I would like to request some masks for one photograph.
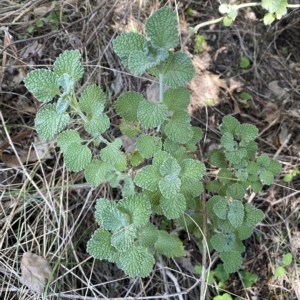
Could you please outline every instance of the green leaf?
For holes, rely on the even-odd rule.
[[[122,212],[115,206],[110,206],[106,205],[102,213],[102,225],[104,229],[113,231],[114,232],[118,232],[123,229],[128,227],[130,224],[130,216]]]
[[[264,19],[264,25],[270,25],[275,19],[275,14],[273,13],[269,13],[265,14],[263,21]]]
[[[181,185],[181,181],[178,177],[169,175],[167,175],[159,181],[159,188],[161,193],[165,198],[169,199],[175,197],[177,196],[175,195],[179,192]]]
[[[240,164],[243,158],[245,158],[247,155],[247,150],[244,148],[240,148],[235,151],[230,151],[232,152],[227,151],[225,154],[225,156],[229,162],[233,163],[234,164]]]
[[[173,176],[176,178],[179,174],[181,169],[179,164],[177,162],[175,158],[171,157],[170,157],[166,159],[160,167],[160,174],[163,176]]]
[[[278,161],[274,160],[271,159],[270,162],[269,166],[267,168],[268,171],[273,172],[271,173],[275,176],[279,174],[281,170],[281,165]]]
[[[90,134],[94,136],[96,136],[106,131],[110,126],[110,121],[108,117],[104,114],[99,111],[92,115],[92,116],[84,125],[85,130]]]
[[[105,180],[105,176],[107,172],[110,168],[108,164],[100,160],[94,159],[87,165],[84,172],[85,176],[87,182],[92,185],[97,186]]]
[[[180,87],[175,89],[171,88],[165,91],[163,95],[163,103],[167,106],[169,111],[176,112],[180,112],[187,109],[188,106],[190,101],[190,94],[187,88],[185,87]]]
[[[137,114],[138,119],[143,127],[148,128],[153,128],[158,126],[162,124],[166,118],[168,113],[168,109],[166,105],[161,103],[155,103],[144,100],[140,102],[138,107]]]
[[[190,139],[186,145],[185,143],[185,147],[192,152],[195,152],[197,150],[197,146],[196,144],[201,140],[203,136],[203,132],[201,128],[196,127],[192,127],[193,132],[193,136],[191,140]]]
[[[171,257],[180,257],[185,255],[183,245],[180,239],[174,235],[172,235],[163,230],[159,230],[158,233],[158,238],[155,244],[155,248],[157,252],[170,258]]]
[[[213,207],[213,211],[220,219],[224,219],[224,221],[227,217],[228,209],[228,200],[224,198],[221,198]]]
[[[166,138],[163,145],[163,149],[168,152],[171,153],[176,152],[180,146],[180,145],[169,138]]]
[[[187,199],[191,197],[196,197],[200,195],[203,191],[203,186],[201,182],[192,182],[188,183],[182,184],[180,191],[186,198]]]
[[[142,170],[137,173],[134,179],[135,184],[140,187],[150,191],[155,191],[158,189],[158,185],[161,178],[161,176],[158,171],[154,166],[145,166]]]
[[[221,140],[221,145],[228,151],[234,151],[236,148],[236,144],[234,140],[234,137],[231,133],[227,132],[226,132],[222,135]]]
[[[242,124],[238,126],[235,132],[237,136],[241,139],[240,146],[242,146],[242,147],[246,146],[258,136],[258,128],[250,124]]]
[[[121,123],[120,123],[119,127],[122,133],[128,137],[133,137],[138,133],[140,132],[140,128],[138,123],[136,122],[131,122],[124,120],[126,119],[121,119]]]
[[[244,187],[240,184],[238,183],[234,183],[227,188],[226,193],[227,197],[234,199],[243,199],[245,195],[246,191]]]
[[[68,148],[63,152],[64,156],[64,161],[66,166],[68,170],[76,172],[78,172],[84,169],[91,161],[92,155],[91,151],[86,145],[82,145],[75,142],[76,143],[73,143],[69,144]]]
[[[62,87],[64,91],[62,96],[64,95],[66,96],[72,94],[73,90],[74,92],[75,83],[74,79],[69,75],[65,73],[60,76],[58,81],[60,86]]]
[[[231,133],[233,136],[235,133],[236,128],[241,124],[238,121],[238,120],[231,116],[224,116],[222,120],[222,124],[220,128],[220,131],[223,135],[226,132]]]
[[[122,190],[122,195],[123,197],[127,197],[135,193],[135,186],[131,178],[130,177],[126,177],[124,180],[124,184]]]
[[[274,176],[272,172],[268,171],[265,171],[261,173],[259,177],[261,181],[263,181],[264,184],[270,185],[272,184],[274,180]]]
[[[145,226],[143,226],[139,232],[138,241],[139,245],[145,247],[153,247],[158,237],[158,231],[157,227],[152,224],[148,222]]]
[[[130,164],[134,167],[135,167],[141,164],[144,160],[143,158],[138,151],[135,150],[132,154],[130,158]]]
[[[193,159],[184,159],[182,162],[182,168],[181,172],[180,177],[184,184],[188,183],[189,182],[195,182],[200,180],[204,175],[206,171],[205,165],[201,162]]]
[[[287,7],[288,3],[287,0],[274,0],[276,1],[268,0],[263,0],[262,3],[262,7],[269,11],[271,13],[275,13],[281,16],[286,14],[287,12]]]
[[[66,112],[69,106],[69,101],[64,97],[67,95],[62,95],[58,100],[56,106],[56,110],[58,114],[62,114]]]
[[[258,278],[259,277],[255,274],[253,274],[249,272],[243,271],[238,272],[241,274],[242,278],[243,286],[244,284],[245,288],[249,288],[252,287],[253,284],[257,282]]]
[[[59,77],[54,73],[48,70],[44,69],[40,69],[32,71],[24,78],[24,82],[26,87],[35,97],[38,100],[42,102],[48,102],[52,100],[56,95],[60,95],[61,93],[59,89],[59,83],[58,81]]]
[[[113,46],[114,50],[119,57],[121,58],[122,62],[126,68],[128,66],[128,62],[129,56],[134,52],[132,51],[136,51],[140,50],[143,51],[144,47],[144,43],[147,41],[145,37],[135,32],[131,32],[127,33],[122,33],[120,36],[113,40]]]
[[[279,266],[277,267],[276,268],[274,274],[274,276],[279,277],[283,276],[286,272],[285,268],[283,266]]]
[[[220,257],[221,259],[224,263],[224,270],[229,273],[232,273],[238,271],[241,267],[242,263],[242,259],[241,254],[237,251],[231,251],[229,252],[224,252],[220,253]]]
[[[115,139],[112,143],[107,143],[107,146],[100,151],[100,156],[102,160],[109,164],[114,165],[119,163],[121,159],[121,155],[120,150],[119,150],[122,145],[122,140],[119,138]]]
[[[223,22],[224,26],[228,27],[229,26],[232,24],[233,20],[233,19],[228,16],[226,16],[223,18]]]
[[[137,231],[136,226],[132,225],[130,225],[125,227],[121,228],[113,233],[111,237],[111,242],[112,246],[116,248],[118,251],[123,252],[127,250],[133,246],[134,239],[135,239],[137,235]]]
[[[177,88],[182,86],[186,83],[192,80],[195,75],[194,67],[188,55],[182,52],[178,52],[174,53],[170,53],[168,58],[164,65],[163,71],[164,81],[165,84],[172,88]],[[149,73],[153,73],[158,78],[160,72],[156,69],[151,69]]]
[[[114,208],[116,207],[116,203],[112,201],[102,198],[98,198],[100,199],[97,199],[95,207],[95,214],[94,214],[96,222],[102,227],[103,227],[103,212],[108,206],[109,210],[110,208]]]
[[[293,257],[294,256],[290,253],[287,253],[283,256],[282,261],[282,262],[284,266],[288,266],[292,263]]]
[[[251,186],[252,190],[254,193],[258,193],[262,190],[263,186],[264,185],[260,182],[262,181],[254,181],[256,182],[251,182]]]
[[[117,252],[115,248],[111,245],[111,235],[108,231],[101,229],[97,229],[94,233],[89,241],[88,240],[87,247],[87,252],[92,256],[97,259],[101,260],[105,259],[111,262],[114,262],[114,258]]]
[[[209,153],[210,163],[213,165],[220,168],[226,168],[228,165],[226,161],[225,154],[221,149],[214,149]]]
[[[217,177],[220,182],[224,184],[228,184],[234,182],[232,181],[236,181],[236,180],[232,172],[227,169],[220,169],[218,173],[218,176]]]
[[[172,198],[168,198],[162,197],[160,200],[160,205],[162,209],[163,213],[167,218],[168,219],[175,219],[180,217],[184,212],[186,208],[186,200],[182,193],[178,193],[171,197]]]
[[[215,269],[215,275],[219,281],[224,282],[225,282],[229,279],[229,275],[224,269],[223,264],[219,263]]]
[[[188,142],[192,139],[193,135],[193,131],[190,122],[191,119],[187,112],[181,111],[183,112],[175,112],[164,127],[163,129],[165,134],[172,140],[179,143],[184,144]]]
[[[124,252],[120,253],[120,255],[118,263],[118,267],[122,269],[125,273],[131,277],[139,276],[140,277],[148,277],[153,267],[155,261],[153,255],[149,253],[149,252],[146,247],[136,246],[138,247],[133,247],[130,249]]]
[[[141,134],[137,139],[136,143],[136,147],[140,154],[143,158],[151,158],[157,151],[162,150],[162,143],[161,138],[145,134]]]
[[[247,172],[250,174],[257,174],[258,170],[258,166],[257,163],[253,162],[249,162],[247,168]]]
[[[80,61],[81,57],[79,50],[65,50],[56,60],[53,67],[53,71],[59,76],[63,75],[65,73],[67,74],[74,79],[75,82],[79,81],[83,75],[84,71],[83,67]]]
[[[82,93],[80,98],[79,99],[79,106],[82,111],[93,115],[97,112],[98,113],[102,113],[104,108],[104,105],[106,101],[106,96],[102,89],[97,86],[98,85],[92,84],[85,88]]]
[[[179,39],[178,27],[177,18],[175,11],[169,8],[161,8],[154,13],[146,22],[145,31],[149,39],[156,45],[167,50],[175,47],[178,45]]]
[[[132,122],[137,122],[138,120],[137,116],[137,112],[139,104],[143,101],[146,101],[143,96],[139,93],[135,92],[125,92],[116,100],[115,107],[116,110],[119,115],[126,120]]]
[[[168,55],[168,53],[162,53],[160,56],[160,52],[157,48],[156,50],[157,50],[154,57],[149,57],[145,51],[133,51],[129,57],[128,62],[128,67],[130,70],[132,74],[139,76],[143,75],[146,71],[157,66],[163,61],[165,60]],[[161,51],[164,52],[166,51]]]
[[[236,228],[242,225],[244,218],[245,213],[244,212],[244,204],[237,200],[233,200],[229,205],[228,209],[228,213],[227,217],[230,223]]]
[[[236,233],[239,239],[244,240],[248,238],[252,235],[253,229],[253,227],[245,226],[243,225],[237,228]]]
[[[242,57],[240,60],[239,64],[240,68],[244,69],[248,67],[249,67],[250,63],[250,60],[246,57]]]
[[[267,154],[261,154],[257,159],[256,161],[258,165],[259,166],[265,168],[266,168],[270,165],[270,161],[271,161]]]
[[[52,139],[56,133],[60,132],[62,130],[66,127],[69,122],[70,118],[68,114],[64,113],[65,114],[61,114],[57,113],[56,108],[54,104],[48,104],[43,106],[42,106],[38,112],[35,118],[35,125],[37,132],[41,135],[43,139],[48,140]]]
[[[62,152],[66,151],[70,144],[75,143],[81,144],[82,141],[78,132],[74,130],[66,130],[64,131],[58,135],[57,140],[57,146],[60,147]]]
[[[250,203],[246,203],[244,206],[245,210],[245,217],[244,224],[247,226],[252,227],[263,220],[264,218],[264,213],[260,210],[256,208],[251,204]]]
[[[143,226],[148,223],[150,215],[151,215],[151,207],[149,199],[146,195],[138,193],[129,196],[120,201],[119,202],[117,207],[123,212],[130,216],[130,219],[133,224],[137,227],[139,227]]]
[[[235,234],[231,233],[227,234],[223,233],[217,233],[219,234],[214,234],[210,240],[211,243],[215,250],[219,252],[227,252],[231,250],[234,246],[235,238]]]

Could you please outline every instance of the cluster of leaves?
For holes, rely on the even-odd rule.
[[[264,18],[264,24],[267,25],[271,24],[275,19],[281,19],[287,12],[287,8],[288,4],[287,0],[262,0],[261,5],[262,7],[268,11],[265,15]],[[224,3],[219,6],[219,11],[220,13],[225,15],[223,19],[223,22],[225,26],[230,26],[237,16],[238,15],[238,8],[248,6],[244,4],[240,5],[232,5]]]
[[[199,224],[203,223],[202,214],[193,212],[200,207],[198,199],[203,190],[201,180],[206,171],[204,164],[194,158],[197,143],[202,139],[202,130],[191,125],[191,118],[187,112],[189,101],[189,92],[183,85],[194,77],[194,68],[188,55],[182,52],[174,50],[179,44],[176,13],[171,9],[163,8],[154,13],[146,22],[144,35],[135,32],[123,33],[113,41],[114,50],[128,69],[135,75],[141,75],[147,71],[158,79],[160,84],[160,95],[156,102],[147,101],[141,94],[134,92],[126,92],[117,99],[114,107],[121,119],[120,130],[126,136],[136,138],[136,149],[130,153],[122,152],[122,140],[116,136],[112,141],[106,132],[110,126],[110,120],[105,112],[106,102],[106,94],[94,84],[85,87],[78,100],[75,91],[76,85],[83,75],[83,68],[79,51],[65,51],[55,61],[53,71],[41,69],[30,72],[24,80],[26,87],[40,101],[45,103],[36,115],[35,124],[37,132],[46,140],[52,139],[57,135],[57,144],[61,149],[67,169],[76,172],[84,170],[86,181],[95,187],[107,179],[112,188],[123,185],[122,192],[123,199],[117,202],[106,199],[97,199],[95,218],[100,227],[93,235],[88,243],[87,250],[93,257],[113,262],[127,274],[131,276],[148,276],[153,266],[155,253],[173,257],[184,255],[182,242],[174,235],[159,229],[150,222],[152,215],[161,215],[168,220],[175,219],[175,224],[189,229],[192,217]],[[251,235],[254,225],[263,219],[263,213],[248,203],[242,203],[246,190],[251,187],[254,192],[259,192],[264,184],[271,184],[280,170],[279,163],[270,159],[264,154],[255,159],[257,145],[254,141],[258,133],[256,127],[246,124],[241,124],[233,117],[224,117],[221,129],[222,136],[221,143],[225,150],[217,149],[210,152],[210,163],[221,169],[216,179],[207,184],[207,190],[217,194],[206,203],[209,216],[217,232],[212,235],[210,242],[214,249],[220,252],[220,256],[224,263],[224,270],[228,273],[238,270],[242,264],[241,253],[245,250],[242,241]],[[164,85],[170,88],[163,93]]]
[[[241,267],[242,261],[241,253],[246,251],[242,241],[248,238],[252,233],[254,226],[263,219],[264,215],[262,211],[256,208],[251,204],[242,202],[247,189],[251,188],[253,192],[260,192],[265,184],[270,185],[274,180],[274,176],[280,173],[281,167],[280,162],[270,159],[266,154],[262,154],[255,159],[255,154],[257,150],[257,143],[254,141],[258,135],[258,131],[255,126],[248,124],[241,124],[234,118],[230,116],[224,116],[220,130],[222,134],[221,143],[224,149],[215,149],[210,152],[210,163],[220,168],[216,179],[208,183],[206,188],[215,194],[207,203],[207,209],[209,216],[217,232],[213,234],[210,240],[212,247],[220,253],[220,257],[224,263],[224,269],[229,273],[237,271]]]

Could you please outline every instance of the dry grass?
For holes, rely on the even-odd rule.
[[[159,7],[159,1],[119,1],[115,0],[83,1],[58,1],[54,7],[46,1],[12,1],[2,0],[0,6],[0,23],[7,28],[7,33],[2,35],[2,59],[0,113],[1,121],[0,144],[1,153],[0,178],[0,299],[163,299],[198,299],[201,293],[199,275],[194,273],[193,267],[202,261],[197,244],[197,239],[188,240],[186,234],[182,233],[188,256],[185,260],[168,260],[160,257],[151,276],[143,280],[127,278],[114,264],[92,259],[86,252],[86,244],[96,227],[93,215],[96,198],[118,199],[119,191],[104,184],[94,189],[85,184],[82,174],[68,173],[54,145],[39,141],[33,129],[33,121],[39,105],[25,89],[21,80],[31,68],[51,67],[58,54],[67,49],[79,49],[83,55],[85,74],[80,90],[90,81],[102,86],[111,100],[109,110],[113,125],[109,134],[118,133],[118,121],[114,114],[111,104],[122,91],[133,90],[144,92],[151,81],[148,77],[137,78],[127,74],[112,51],[111,41],[120,31],[134,29],[142,30],[145,18]],[[234,273],[226,284],[225,291],[245,299],[300,299],[299,262],[300,234],[299,221],[300,183],[298,175],[289,184],[282,181],[284,175],[299,167],[300,140],[299,135],[300,98],[299,65],[299,45],[300,31],[299,12],[294,12],[268,30],[256,20],[251,20],[246,10],[229,29],[219,25],[202,30],[211,49],[205,54],[211,57],[205,79],[212,77],[218,84],[213,87],[218,101],[214,107],[202,108],[194,112],[194,123],[206,130],[206,140],[200,145],[204,161],[207,157],[207,149],[219,142],[218,125],[223,114],[235,114],[241,121],[254,123],[260,130],[259,149],[280,161],[283,165],[282,174],[273,186],[256,195],[248,195],[248,200],[264,211],[266,216],[265,221],[257,226],[254,234],[246,243],[244,270],[257,274],[259,279],[251,288],[245,289],[238,275]],[[20,283],[20,261],[23,253],[29,251],[46,258],[52,267],[52,277],[47,283],[43,295],[37,296]],[[178,7],[178,15],[183,25],[193,25],[219,16],[217,12],[218,4],[213,2],[182,1]],[[245,108],[235,89],[225,85],[231,80],[242,83],[244,88],[252,97],[249,108]],[[275,278],[272,273],[281,262],[282,255],[289,252],[293,254],[293,262],[283,277]],[[252,67],[244,71],[238,68],[238,60],[247,55],[252,61]],[[37,27],[36,22],[48,16],[53,11],[62,11],[57,20],[44,21],[43,26]],[[207,299],[212,299],[216,292],[215,285],[207,285]],[[212,264],[206,263],[214,270],[219,257],[212,253]],[[188,5],[194,9],[194,14],[189,16],[184,13]],[[30,25],[35,26],[32,35],[26,31]],[[188,51],[193,52],[193,40],[187,46]],[[174,1],[165,1],[167,5],[174,5]],[[283,47],[288,47],[287,54],[283,53]],[[274,84],[280,89],[274,90]]]

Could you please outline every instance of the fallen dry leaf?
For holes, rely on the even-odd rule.
[[[39,294],[42,294],[45,286],[45,278],[49,278],[51,272],[51,268],[47,260],[38,255],[34,254],[30,252],[27,252],[23,254],[21,262],[21,272],[22,276],[20,280],[21,283],[27,286],[30,290]]]

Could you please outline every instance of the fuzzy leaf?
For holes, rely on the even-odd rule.
[[[162,150],[162,145],[161,138],[144,134],[141,134],[138,138],[136,143],[136,147],[140,154],[143,158],[151,158],[157,151]]]
[[[281,165],[278,161],[274,160],[271,159],[270,162],[269,166],[267,168],[268,172],[269,171],[275,176],[279,174],[281,170]]]
[[[74,130],[66,130],[64,131],[58,135],[57,140],[57,146],[60,147],[62,152],[66,151],[70,144],[75,143],[81,144],[82,141],[78,132]]]
[[[231,133],[227,132],[226,132],[222,135],[221,140],[221,145],[228,151],[234,151],[236,147],[236,144],[234,140],[234,137]]]
[[[104,114],[97,111],[92,116],[84,125],[85,130],[90,134],[94,136],[96,136],[104,132],[108,129],[110,125],[110,121],[108,117]]]
[[[171,197],[172,198],[168,198],[162,197],[160,200],[160,205],[162,209],[163,213],[167,218],[168,219],[175,219],[180,217],[184,212],[186,208],[186,200],[182,193],[178,193]]]
[[[241,139],[240,146],[244,146],[243,147],[249,144],[249,142],[250,142],[257,138],[258,134],[258,128],[250,124],[242,124],[237,127],[235,132],[237,136]]]
[[[135,186],[131,178],[126,177],[124,180],[124,184],[122,190],[122,195],[123,197],[127,197],[135,193]]]
[[[32,70],[24,79],[24,82],[26,87],[39,101],[44,102],[48,102],[52,100],[56,95],[60,95],[61,93],[59,89],[59,77],[54,73],[48,70],[44,69]]]
[[[105,176],[110,167],[109,166],[108,164],[100,160],[94,159],[87,165],[84,172],[85,176],[87,182],[92,185],[97,186],[105,180]]]
[[[65,73],[61,75],[58,80],[60,86],[63,88],[64,92],[63,94],[66,95],[70,95],[73,91],[75,86],[75,82],[73,78],[68,74]]]
[[[121,230],[122,230],[130,225],[130,219],[128,215],[122,212],[115,206],[110,206],[106,205],[102,213],[102,225],[104,229],[114,231],[112,232],[117,232]]]
[[[103,227],[103,211],[107,208],[113,208],[113,210],[116,206],[116,203],[112,201],[106,199],[100,198],[98,199],[97,199],[95,207],[96,210],[94,215],[97,223],[102,227]]]
[[[69,106],[69,101],[64,97],[67,95],[62,95],[58,100],[56,106],[56,110],[58,114],[62,114],[66,112]]]
[[[232,152],[227,151],[225,154],[225,156],[229,162],[231,162],[233,164],[237,164],[241,163],[242,159],[246,157],[247,155],[247,150],[244,148],[240,148],[235,151],[230,151]]]
[[[172,140],[179,143],[184,144],[188,142],[192,139],[193,135],[193,132],[192,127],[190,123],[190,117],[187,112],[175,112],[164,127],[164,133]]]
[[[134,179],[135,184],[140,187],[150,191],[155,191],[158,189],[158,185],[159,181],[161,178],[161,176],[158,171],[154,166],[145,166],[142,170],[137,173]]]
[[[233,136],[235,133],[236,128],[241,124],[238,121],[238,120],[231,116],[224,116],[222,120],[222,124],[220,128],[220,131],[223,135],[226,132],[231,133]]]
[[[230,223],[236,228],[242,225],[244,218],[244,207],[243,203],[237,200],[233,200],[229,205],[228,209],[228,213],[227,217]]]
[[[117,252],[115,248],[111,245],[111,235],[108,231],[101,229],[97,229],[94,233],[89,241],[88,240],[87,247],[87,252],[96,259],[103,260],[105,259],[111,262],[114,262],[114,259],[113,259]]]
[[[238,183],[234,183],[227,188],[226,192],[226,196],[233,199],[243,199],[245,195],[246,191],[244,187],[240,184]]]
[[[132,154],[130,158],[130,164],[134,167],[135,167],[141,164],[144,160],[143,158],[138,151],[135,150]]]
[[[182,170],[180,176],[180,177],[184,183],[193,182],[199,181],[204,175],[206,171],[205,165],[201,162],[193,159],[184,159],[182,163]]]
[[[130,70],[132,74],[139,76],[143,75],[146,71],[159,65],[162,61],[162,59],[164,60],[166,54],[161,57],[158,52],[157,52],[155,57],[151,58],[149,58],[149,57],[145,51],[133,51],[129,57],[128,62],[128,67]]]
[[[172,88],[177,88],[182,86],[186,83],[192,80],[195,74],[195,71],[191,60],[187,54],[180,52],[170,53],[168,58],[164,65],[164,83]],[[153,67],[149,72],[153,74],[157,77],[159,77],[159,70]]]
[[[140,132],[140,128],[138,123],[136,122],[131,122],[124,120],[126,119],[121,119],[121,123],[120,123],[119,127],[122,133],[128,137],[133,137],[138,133]]]
[[[148,128],[153,128],[158,126],[162,124],[166,118],[168,113],[168,109],[166,105],[164,104],[159,103],[155,103],[144,100],[140,102],[138,107],[137,114],[138,119],[143,127]]]
[[[133,247],[130,249],[124,252],[120,253],[120,255],[118,263],[118,267],[122,269],[125,273],[131,277],[139,276],[140,277],[148,277],[153,267],[155,261],[153,255],[149,253],[149,252],[146,247],[136,246],[138,247]]]
[[[84,71],[83,67],[80,61],[81,57],[79,50],[67,50],[60,54],[59,56],[56,60],[53,67],[53,71],[59,76],[63,75],[65,73],[67,74],[74,79],[75,82],[79,81],[83,75]]]
[[[65,151],[63,152],[64,156],[64,161],[66,166],[68,170],[76,172],[78,172],[82,170],[90,163],[92,155],[91,151],[86,145],[82,145],[77,143],[71,143]]]
[[[163,176],[173,176],[176,178],[179,174],[181,169],[179,164],[177,162],[175,158],[171,157],[170,157],[166,159],[160,167],[160,174]]]
[[[156,241],[158,237],[158,231],[157,227],[152,224],[148,222],[145,226],[142,227],[139,233],[138,241],[139,245],[143,246],[144,247],[153,247],[153,246]]]
[[[106,97],[104,92],[103,92],[101,88],[94,84],[92,84],[85,88],[82,93],[80,98],[79,99],[79,106],[82,111],[94,115],[97,109],[97,113],[102,113],[104,108],[104,105],[106,101]]]
[[[167,257],[180,257],[185,255],[183,245],[179,238],[174,235],[172,235],[163,230],[159,230],[158,233],[158,238],[155,244],[155,248],[159,254],[165,255]]]
[[[220,169],[220,171],[218,173],[218,177],[217,177],[220,182],[224,184],[228,184],[233,182],[233,181],[235,182],[236,180],[232,172],[227,169]]]
[[[237,251],[231,251],[229,252],[224,252],[220,253],[220,257],[221,259],[224,263],[224,270],[229,273],[232,273],[238,271],[241,267],[242,263],[242,259],[241,254]]]
[[[135,239],[137,235],[137,231],[135,226],[133,224],[128,226],[121,228],[117,231],[113,232],[111,238],[111,245],[117,249],[119,251],[123,252],[127,250],[133,246],[134,239]]]
[[[240,180],[241,181],[246,181],[248,177],[248,173],[247,171],[243,169],[239,169],[239,171],[238,169],[236,173],[235,171],[235,174],[236,178]]]
[[[221,219],[225,219],[224,220],[227,218],[228,208],[228,200],[224,198],[221,198],[215,205],[214,203],[213,209],[214,213]]]
[[[143,194],[137,193],[134,194],[129,196],[125,198],[118,203],[118,209],[130,216],[131,221],[136,227],[140,227],[145,225],[149,220],[150,214],[151,216],[151,207],[150,202],[147,196]]]
[[[263,220],[264,218],[264,213],[260,210],[256,208],[251,204],[250,203],[246,203],[245,206],[245,220],[244,222],[246,226],[252,226],[252,227]]]
[[[263,186],[264,185],[260,182],[262,181],[254,181],[256,182],[251,182],[251,187],[254,193],[258,193],[262,190]]]
[[[257,143],[253,141],[250,141],[246,147],[245,146],[247,153],[247,158],[250,159],[254,158],[255,155],[257,150]]]
[[[166,138],[163,145],[163,149],[168,152],[171,153],[176,152],[180,146],[180,145],[169,138]]]
[[[259,177],[262,182],[267,185],[271,185],[272,184],[274,180],[274,176],[272,172],[268,171],[265,171],[261,173]]]
[[[145,30],[148,38],[156,45],[167,50],[175,47],[178,45],[179,39],[178,27],[177,18],[175,11],[169,8],[161,8],[154,13],[146,22]]]
[[[181,181],[178,177],[174,176],[171,176],[167,175],[159,181],[159,188],[161,193],[165,198],[169,199],[175,197],[177,196],[175,195],[179,192],[181,185]]]
[[[213,149],[209,154],[210,159],[210,163],[215,166],[221,168],[226,168],[228,166],[226,161],[225,154],[221,149]]]
[[[114,165],[119,163],[121,159],[121,155],[120,150],[119,150],[122,145],[122,141],[119,137],[112,142],[113,143],[108,143],[107,146],[100,151],[100,156],[102,160],[109,164]]]
[[[203,136],[203,132],[201,128],[196,127],[192,127],[193,132],[193,136],[191,140],[190,139],[186,145],[185,143],[185,147],[192,152],[195,152],[197,150],[197,146],[196,144],[201,140]]]
[[[237,228],[236,233],[239,239],[244,240],[248,238],[252,235],[253,229],[253,227],[245,226],[243,225]]]
[[[166,106],[167,106],[169,111],[173,111],[174,112],[178,111],[181,112],[182,110],[186,110],[189,104],[190,100],[190,94],[187,88],[185,87],[180,87],[175,89],[171,88],[165,91],[163,95],[163,101]]]
[[[134,32],[130,32],[128,33],[123,33],[113,41],[113,46],[114,50],[116,53],[121,59],[123,64],[127,67],[128,65],[128,61],[129,57],[133,51],[137,51],[139,50],[143,51],[144,47],[144,44],[147,40],[140,34]]]
[[[136,122],[138,121],[137,114],[138,107],[141,101],[146,101],[143,96],[139,93],[135,92],[125,92],[119,97],[118,98],[115,104],[115,108],[118,114],[123,118],[128,121],[132,122]]]
[[[219,252],[227,252],[231,250],[234,246],[235,240],[235,234],[231,233],[227,234],[223,233],[217,233],[219,234],[214,234],[210,240],[211,244],[214,248],[216,250]]]
[[[270,165],[270,161],[271,161],[267,154],[261,154],[257,159],[256,161],[258,165],[259,166],[265,168],[266,168]]]
[[[57,113],[56,108],[54,104],[48,104],[41,107],[36,116],[35,121],[35,126],[37,131],[45,140],[49,140],[53,138],[55,134],[59,132],[65,128],[69,122],[70,118],[68,114],[64,113],[65,114],[61,114]]]

